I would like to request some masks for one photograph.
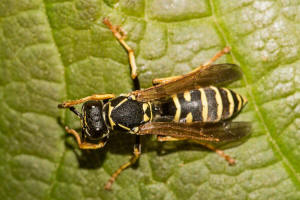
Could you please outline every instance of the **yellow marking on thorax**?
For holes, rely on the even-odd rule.
[[[232,95],[230,91],[226,88],[222,88],[225,92],[226,90],[228,102],[229,102],[229,116],[227,117],[231,117],[233,113],[234,109],[234,103]]]
[[[150,111],[150,120],[151,122],[153,118],[152,107],[152,106],[150,102],[148,102]]]
[[[176,111],[174,119],[175,122],[179,122],[181,111],[181,106],[178,99],[177,94],[173,95],[172,94],[172,98],[174,102],[176,109]]]
[[[222,99],[219,91],[216,87],[212,86],[210,88],[214,90],[216,94],[215,97],[217,105],[217,119],[214,121],[220,121],[222,116],[223,108]]]
[[[143,118],[144,122],[148,122],[150,119],[146,113],[145,113]]]
[[[186,119],[186,123],[191,123],[193,121],[193,117],[191,112],[187,114]]]
[[[117,125],[126,130],[130,130],[131,129],[121,124],[119,124]]]
[[[109,105],[108,110],[108,116],[109,120],[112,130],[114,130],[114,126],[116,125],[114,121],[113,121],[111,117],[111,113],[114,107],[111,106],[111,102],[109,102],[108,107]]]
[[[241,97],[238,93],[236,96],[237,96],[238,104],[238,110],[239,112],[242,106],[242,102]]]
[[[131,95],[129,96],[132,100],[136,100],[136,99],[135,95]]]
[[[149,105],[147,104],[149,103],[143,103],[143,110],[145,113]]]
[[[139,129],[139,127],[134,127],[130,133],[133,134],[134,134],[138,133]]]
[[[201,94],[202,110],[202,118],[204,122],[206,122],[208,117],[208,105],[207,98],[205,92],[203,88],[200,88],[199,90]]]
[[[185,91],[184,94],[184,99],[187,101],[191,101],[191,96],[190,91]]]
[[[143,107],[144,117],[143,118],[144,122],[147,122],[152,120],[152,110],[151,103],[149,102],[145,103],[143,103]],[[150,119],[149,117],[146,112],[146,111],[148,108],[149,106],[150,114]]]
[[[126,98],[124,99],[115,106],[114,108],[118,108],[120,106],[129,99]]]

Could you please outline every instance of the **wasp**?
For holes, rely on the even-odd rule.
[[[156,135],[159,141],[193,140],[216,152],[227,160],[230,164],[234,164],[235,160],[220,150],[215,148],[212,144],[235,141],[247,135],[250,131],[251,126],[249,122],[232,122],[233,117],[237,115],[247,103],[247,99],[243,96],[229,89],[222,87],[217,87],[237,80],[242,77],[242,72],[237,65],[228,63],[220,64],[213,64],[218,58],[230,51],[230,47],[225,47],[212,58],[194,70],[186,74],[172,77],[154,79],[152,87],[145,89],[139,89],[127,94],[116,97],[114,94],[96,94],[72,101],[68,101],[58,105],[59,108],[68,108],[81,120],[82,131],[81,135],[73,129],[65,127],[66,131],[74,136],[78,144],[80,149],[97,149],[103,147],[114,130],[122,130],[137,135],[132,158],[126,163],[121,166],[111,177],[105,186],[105,189],[110,189],[113,183],[122,171],[135,163],[138,159],[141,153],[141,145],[138,138],[142,135]],[[113,26],[107,18],[102,21],[112,32],[125,49],[127,50],[131,69],[131,76],[133,80],[137,79],[137,70],[134,52],[125,41],[125,32],[118,26]],[[74,106],[78,104],[83,104],[80,112],[76,110]]]

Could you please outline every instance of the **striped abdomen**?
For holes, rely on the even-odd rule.
[[[183,93],[174,94],[165,102],[161,106],[162,111],[161,116],[173,117],[173,121],[178,122],[184,122],[189,123],[194,121],[211,122],[217,122],[223,120],[229,119],[240,111],[247,102],[246,98],[236,93],[229,89],[211,86],[209,87],[201,88],[197,90],[186,91]]]

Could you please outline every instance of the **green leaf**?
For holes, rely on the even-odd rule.
[[[103,0],[76,0],[72,1],[52,0],[1,0],[0,6],[0,199],[181,199],[300,199],[300,70],[300,29],[299,0],[289,1],[193,0]],[[138,165],[123,172],[113,186],[113,191],[104,191],[104,185],[114,171],[131,157],[134,137],[123,133],[115,133],[104,148],[96,151],[79,151],[73,137],[66,137],[64,125],[79,129],[79,122],[70,112],[57,109],[57,104],[65,100],[79,98],[96,93],[128,93],[132,88],[127,54],[111,33],[102,23],[103,17],[108,17],[114,24],[119,25],[126,31],[128,44],[135,50],[140,80],[142,87],[150,87],[152,78],[169,76],[185,73],[200,65],[225,46],[231,46],[232,53],[223,57],[218,62],[231,62],[240,65],[244,72],[243,80],[230,86],[248,97],[249,103],[236,120],[252,121],[253,129],[251,137],[240,145],[224,150],[238,161],[235,166],[230,166],[221,158],[214,153],[192,144],[159,144],[151,137],[143,137],[143,152]]]

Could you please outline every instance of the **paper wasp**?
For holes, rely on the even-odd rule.
[[[212,144],[217,143],[235,141],[247,135],[250,131],[250,123],[246,122],[232,122],[231,119],[238,114],[247,102],[246,98],[229,89],[212,86],[213,85],[223,85],[241,78],[242,74],[240,69],[237,65],[228,63],[222,64],[213,64],[213,62],[226,53],[228,53],[230,49],[226,47],[204,64],[187,74],[183,75],[153,80],[153,86],[143,90],[137,90],[125,95],[116,97],[112,94],[97,94],[83,98],[78,100],[68,101],[58,105],[59,108],[68,108],[79,117],[81,121],[82,131],[81,135],[74,130],[66,127],[66,131],[75,136],[78,144],[81,149],[95,149],[102,148],[106,143],[113,130],[122,130],[137,135],[137,141],[134,147],[134,154],[130,161],[121,166],[112,176],[104,188],[110,189],[112,184],[120,173],[125,169],[135,163],[141,154],[141,147],[139,141],[139,135],[157,135],[158,141],[164,141],[193,140],[216,152],[227,160],[230,164],[234,164],[234,160],[222,151],[215,148]],[[128,52],[132,80],[137,78],[135,58],[133,50],[128,46],[124,39],[125,35],[119,26],[113,26],[107,18],[102,21],[112,32],[118,40]],[[79,112],[72,106],[83,103],[82,108],[82,113]]]

